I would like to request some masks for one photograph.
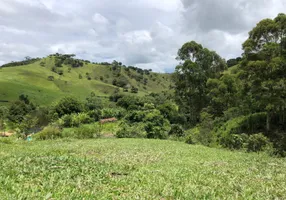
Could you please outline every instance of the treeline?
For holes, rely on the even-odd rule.
[[[26,57],[25,60],[21,61],[17,61],[13,62],[15,61],[2,65],[1,68],[4,67],[2,68],[9,67],[13,67],[27,65],[32,64],[42,59],[40,58],[36,58]]]
[[[186,125],[192,128],[189,132],[189,139],[210,146],[221,146],[233,149],[239,149],[244,148],[251,144],[255,144],[255,150],[260,150],[264,148],[272,148],[274,154],[285,155],[286,149],[286,122],[285,124],[286,105],[286,14],[280,14],[274,19],[266,19],[259,22],[255,28],[249,32],[249,38],[242,44],[244,52],[242,58],[232,59],[227,63],[218,55],[214,52],[207,49],[195,42],[189,42],[182,46],[178,53],[178,58],[182,63],[176,69],[174,76],[176,95],[176,101],[180,106],[180,111],[184,113],[188,121]]]

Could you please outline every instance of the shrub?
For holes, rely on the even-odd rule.
[[[147,113],[143,111],[131,111],[133,112],[129,112],[125,118],[127,120],[129,121],[127,122],[133,123],[138,122],[142,122],[145,117]]]
[[[122,98],[125,96],[121,93],[116,92],[112,94],[109,98],[109,100],[113,102],[117,102]]]
[[[79,113],[77,114],[73,114],[74,118],[81,124],[88,124],[92,122],[92,120],[88,114],[86,113]]]
[[[95,93],[91,92],[91,93],[86,99],[84,106],[87,111],[98,110],[98,109],[102,109],[103,105],[102,106],[102,101],[99,97],[95,96]]]
[[[145,124],[145,129],[147,133],[147,138],[161,139],[165,139],[167,138],[167,134],[169,131],[170,125],[169,121],[162,116],[159,110],[152,110],[154,111],[149,111],[148,113],[143,120],[143,121]]]
[[[55,112],[58,113],[58,116],[61,117],[67,114],[78,113],[80,113],[82,110],[82,106],[81,102],[76,99],[75,99],[71,97],[67,97],[60,100],[60,101],[55,107]]]
[[[99,121],[101,115],[101,111],[99,110],[92,110],[88,112],[87,113],[92,121],[93,122]]]
[[[225,138],[232,134],[248,133],[248,134],[256,132],[264,131],[265,129],[266,113],[255,113],[250,115],[237,117],[227,121],[221,126],[214,131],[222,138]]]
[[[195,127],[195,128],[190,129],[186,131],[185,136],[186,134],[186,138],[185,142],[189,144],[194,144],[201,143],[200,140],[200,131],[199,127]]]
[[[159,126],[155,126],[154,124],[149,122],[145,125],[145,129],[147,133],[147,138],[152,139],[166,139],[167,137],[167,133],[165,129]]]
[[[195,142],[193,140],[193,136],[190,134],[186,136],[185,142],[188,144],[195,144]]]
[[[64,73],[65,72],[61,69],[60,69],[56,72],[60,75],[63,75]]]
[[[133,86],[132,85],[131,92],[132,93],[138,93],[138,88],[137,88]]]
[[[59,125],[61,125],[63,127],[72,127],[72,116],[70,115],[65,115],[60,119],[59,120]]]
[[[141,108],[139,107],[143,107],[145,102],[144,103],[144,99],[134,96],[131,96],[127,95],[129,96],[124,96],[118,100],[117,105],[124,108],[130,110],[134,110],[132,109],[137,110]]]
[[[59,127],[53,126],[47,126],[49,127],[45,127],[40,133],[36,134],[36,138],[42,140],[54,139],[61,138],[62,136],[62,131]]]
[[[73,131],[72,136],[73,137],[79,139],[87,139],[96,138],[100,137],[101,133],[101,129],[99,125],[96,125],[92,126],[81,126]]]
[[[171,126],[171,130],[169,132],[170,137],[172,135],[178,137],[182,137],[184,136],[184,132],[183,128],[179,125],[177,124],[175,124]]]
[[[126,77],[122,76],[121,77],[119,73],[119,75],[120,77],[116,79],[113,80],[112,83],[114,86],[123,87],[129,84],[128,79]]]
[[[59,124],[64,127],[78,127],[82,124],[87,124],[92,122],[93,121],[87,113],[79,113],[77,114],[65,115],[60,119],[59,120]]]
[[[126,113],[126,110],[121,108],[105,108],[101,110],[101,118],[103,119],[107,118],[111,118],[116,117],[114,118],[120,119],[124,117]]]
[[[131,124],[134,123],[144,123],[144,130],[145,130],[147,134],[146,135],[147,138],[161,139],[165,139],[167,138],[167,134],[169,131],[170,125],[168,120],[164,119],[164,118],[158,110],[154,109],[153,110],[143,111],[134,111],[129,113],[126,117],[127,122]]]
[[[256,152],[265,150],[268,145],[269,147],[271,143],[270,142],[268,138],[261,133],[257,134],[254,134],[250,136],[248,141],[247,148],[248,152]]]
[[[125,123],[124,124],[120,124],[120,128],[121,127],[116,133],[116,137],[121,138],[142,138],[146,136],[146,133],[144,128],[144,124],[142,123],[136,123],[131,126]]]
[[[54,81],[54,76],[48,76],[48,80],[50,81]]]
[[[222,143],[223,147],[225,147],[231,149],[242,149],[248,142],[248,135],[244,134],[232,134],[227,137],[222,139]]]

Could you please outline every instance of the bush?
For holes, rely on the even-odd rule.
[[[72,137],[79,139],[87,139],[96,138],[100,137],[101,133],[101,129],[99,125],[96,125],[92,126],[81,126],[73,131],[71,134]]]
[[[87,113],[81,113],[77,114],[65,115],[58,121],[61,126],[66,127],[78,127],[82,124],[87,124],[92,122],[93,121]]]
[[[142,123],[136,123],[131,126],[127,124],[120,124],[120,128],[121,127],[116,133],[116,137],[121,138],[142,138],[146,137],[146,133],[144,128],[144,124]]]
[[[41,140],[45,140],[52,139],[62,138],[62,131],[59,127],[53,126],[47,126],[49,127],[45,127],[40,133],[36,134],[36,138]]]
[[[121,76],[118,78],[113,80],[112,83],[114,86],[123,87],[124,87],[129,84],[128,79],[126,77],[122,76]]]
[[[185,143],[190,144],[195,144],[194,139],[193,141],[193,136],[190,134],[186,136]]]
[[[237,117],[227,121],[221,126],[214,131],[222,138],[223,138],[227,137],[232,134],[249,133],[247,134],[258,132],[262,132],[266,129],[265,125],[266,119],[266,113],[255,113],[250,115]]]
[[[244,148],[248,142],[248,135],[244,134],[232,134],[227,137],[222,139],[222,143],[223,147],[231,149],[236,149],[238,150]]]
[[[99,121],[101,115],[101,111],[99,110],[92,110],[88,112],[87,113],[92,121],[93,122]]]
[[[177,124],[175,124],[171,126],[171,130],[169,132],[170,137],[172,135],[178,137],[182,137],[184,136],[184,132],[183,128],[179,125]]]
[[[142,111],[140,111],[136,110],[138,111],[133,111],[129,112],[125,118],[128,122],[133,123],[138,122],[142,122],[145,117],[147,113],[148,112]]]
[[[247,147],[247,151],[250,152],[257,152],[262,151],[266,149],[271,144],[268,138],[261,133],[257,134],[254,134],[250,136],[248,142]]]
[[[136,110],[140,109],[140,107],[143,107],[145,102],[143,102],[142,98],[140,98],[135,96],[131,96],[127,95],[129,96],[124,96],[117,101],[117,105],[126,109],[130,110],[135,109]],[[132,105],[132,109],[131,108]]]
[[[170,125],[169,121],[162,116],[160,112],[161,111],[154,109],[156,110],[150,111],[148,113],[143,120],[143,121],[145,124],[145,129],[147,133],[147,138],[162,139],[166,139],[167,137],[167,133],[168,133],[170,129]]]
[[[186,134],[186,140],[185,142],[189,144],[202,144],[201,139],[201,135],[199,126],[195,127],[186,131],[185,136]]]
[[[126,113],[126,110],[121,108],[105,108],[101,110],[101,117],[102,119],[111,118],[116,117],[114,118],[120,119],[124,117]]]
[[[138,93],[138,88],[137,88],[133,86],[132,85],[131,92],[132,93]]]
[[[48,80],[50,81],[54,81],[54,76],[48,76]]]
[[[58,120],[58,124],[63,127],[72,127],[72,116],[70,115],[65,115],[60,119]]]
[[[67,97],[65,98],[64,98],[57,103],[55,107],[55,112],[59,115],[57,116],[61,117],[68,114],[76,113],[80,113],[82,110],[82,106],[81,102],[76,99],[75,99],[71,97]]]
[[[159,126],[154,126],[154,124],[149,122],[145,125],[145,129],[147,133],[147,138],[152,139],[167,139],[167,133],[165,129]]]

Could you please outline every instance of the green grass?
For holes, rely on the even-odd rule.
[[[170,141],[135,139],[62,140],[41,142],[37,141],[29,142],[0,140],[0,193],[1,199],[286,199],[286,163],[285,159],[271,158],[264,154],[249,154],[218,149],[213,149],[201,146],[193,146],[178,142]]]
[[[53,65],[53,58],[48,57],[29,65],[14,67],[0,68],[0,101],[12,101],[17,100],[19,95],[26,94],[36,103],[42,105],[49,105],[65,96],[69,96],[71,95],[83,100],[93,91],[98,96],[108,96],[112,94],[116,88],[112,83],[113,79],[117,78],[114,73],[110,70],[110,66],[91,64],[86,64],[80,68],[73,68],[69,74],[68,70],[68,66],[64,66],[61,68],[64,72],[63,77],[51,71]],[[137,94],[141,96],[153,92],[159,92],[164,90],[168,90],[171,82],[171,75],[165,74],[152,73],[148,76],[144,74],[144,78],[148,78],[148,84],[144,86],[144,84],[137,82],[134,78],[130,78],[125,70],[121,69],[121,75],[127,78],[131,85],[139,88],[139,93]],[[88,80],[86,77],[86,73],[90,74],[93,80]],[[48,81],[48,76],[54,76],[55,80],[53,81]],[[131,71],[132,76],[138,75],[136,71]],[[41,61],[45,63],[45,67],[40,66]],[[80,73],[83,78],[79,79]],[[101,82],[100,77],[104,77]]]

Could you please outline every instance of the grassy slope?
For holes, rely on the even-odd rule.
[[[4,68],[0,69],[0,100],[12,101],[17,99],[19,95],[23,93],[26,94],[37,103],[47,105],[65,96],[72,95],[84,100],[88,94],[89,95],[91,91],[95,92],[97,96],[108,96],[113,93],[116,87],[112,85],[112,80],[115,78],[112,72],[108,66],[90,64],[86,64],[82,67],[77,69],[72,69],[70,74],[68,71],[68,66],[63,66],[64,75],[60,76],[50,70],[54,63],[53,58],[48,57],[29,65],[16,67]],[[139,91],[138,95],[143,95],[152,92],[159,92],[164,90],[168,90],[170,83],[170,74],[160,74],[154,73],[150,76],[144,75],[144,78],[148,78],[148,83],[145,90],[143,84],[127,76],[126,72],[122,68],[121,74],[127,78],[132,85],[139,88]],[[48,76],[55,76],[55,81],[48,81]],[[86,73],[90,74],[93,80],[87,80]],[[46,63],[45,67],[41,67],[40,64],[42,61]],[[79,74],[83,75],[83,79],[79,79]],[[99,80],[101,75],[104,79],[103,81]],[[136,71],[131,73],[136,74]]]
[[[100,139],[98,140],[64,140],[40,142],[35,141],[30,143],[18,142],[11,144],[0,143],[0,195],[2,199],[286,199],[286,194],[286,163],[285,159],[271,158],[263,154],[250,154],[210,148],[199,146],[193,146],[177,142],[169,141],[134,139]]]

